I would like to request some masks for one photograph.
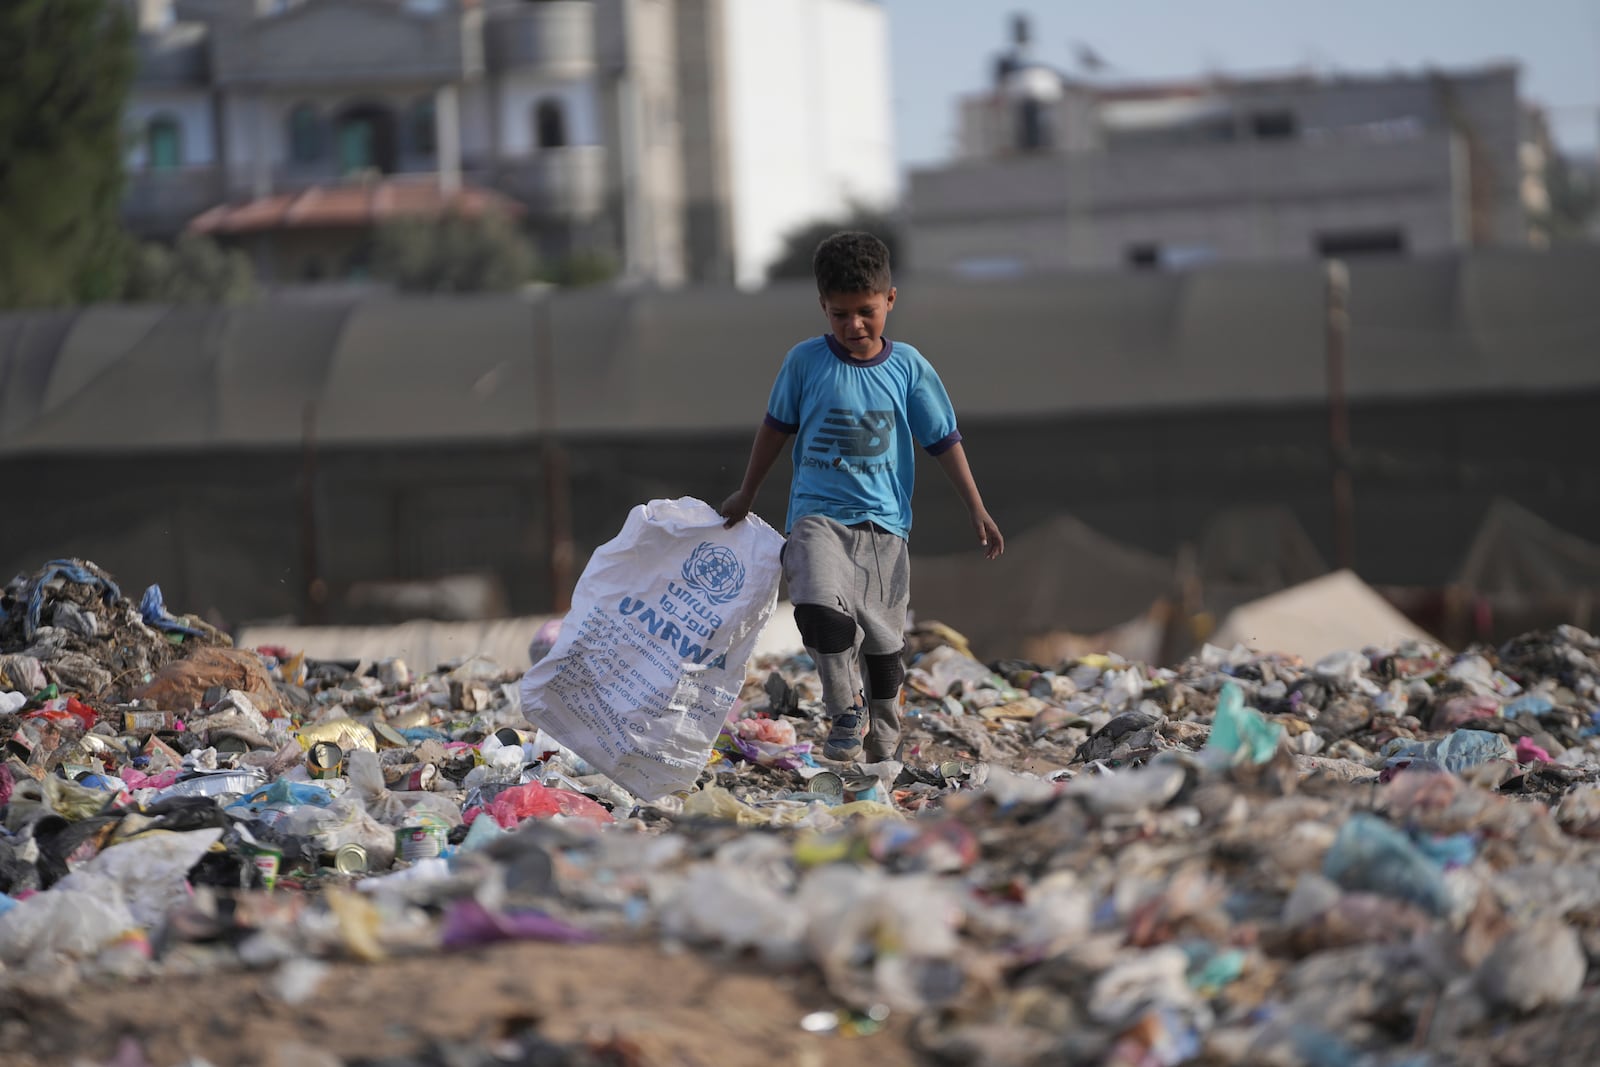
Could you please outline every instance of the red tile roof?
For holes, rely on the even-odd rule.
[[[275,194],[241,203],[219,205],[195,217],[187,226],[191,232],[218,235],[227,235],[289,229],[332,228],[364,228],[401,218],[430,218],[450,214],[472,218],[495,214],[518,217],[525,209],[514,200],[493,190],[465,185],[451,196],[444,196],[434,175],[427,178],[389,178],[379,181],[314,186],[299,192]]]

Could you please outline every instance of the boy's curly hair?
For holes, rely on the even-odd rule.
[[[834,233],[819,244],[813,258],[813,270],[819,293],[825,296],[831,293],[887,293],[892,286],[889,248],[878,238],[861,230]]]

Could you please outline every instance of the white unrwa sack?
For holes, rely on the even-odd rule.
[[[574,591],[572,608],[551,651],[527,672],[520,687],[524,717],[633,793],[648,800],[691,787],[708,760],[712,746],[743,685],[747,663],[776,603],[783,536],[754,515],[726,530],[715,508],[697,499],[654,500],[632,509],[621,533],[594,553]]]

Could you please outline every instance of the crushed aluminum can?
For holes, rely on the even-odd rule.
[[[394,788],[399,791],[431,791],[439,776],[438,768],[431,764],[423,763],[410,770]]]
[[[320,741],[311,745],[306,758],[306,766],[311,778],[315,780],[325,780],[337,778],[343,773],[345,762],[345,753],[338,745],[330,741]]]
[[[176,719],[176,713],[156,710],[130,710],[123,713],[123,724],[124,732],[132,734],[151,734],[173,729]]]
[[[416,862],[420,860],[438,857],[445,849],[447,832],[443,827],[428,825],[413,825],[399,828],[395,832],[396,850],[398,855],[407,862]]]
[[[19,727],[7,741],[5,745],[5,750],[25,762],[29,760],[35,746],[34,741],[27,736]]]
[[[366,873],[370,868],[370,858],[366,849],[359,844],[350,843],[342,846],[333,852],[324,854],[322,863],[346,875],[356,875]]]

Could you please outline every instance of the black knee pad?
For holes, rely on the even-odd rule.
[[[869,699],[888,699],[897,697],[904,681],[905,672],[900,652],[886,654],[867,654],[863,656],[866,676],[866,682]]]
[[[799,604],[794,609],[795,622],[806,647],[823,654],[833,654],[850,650],[855,643],[856,623],[851,617],[835,609],[819,605]]]

